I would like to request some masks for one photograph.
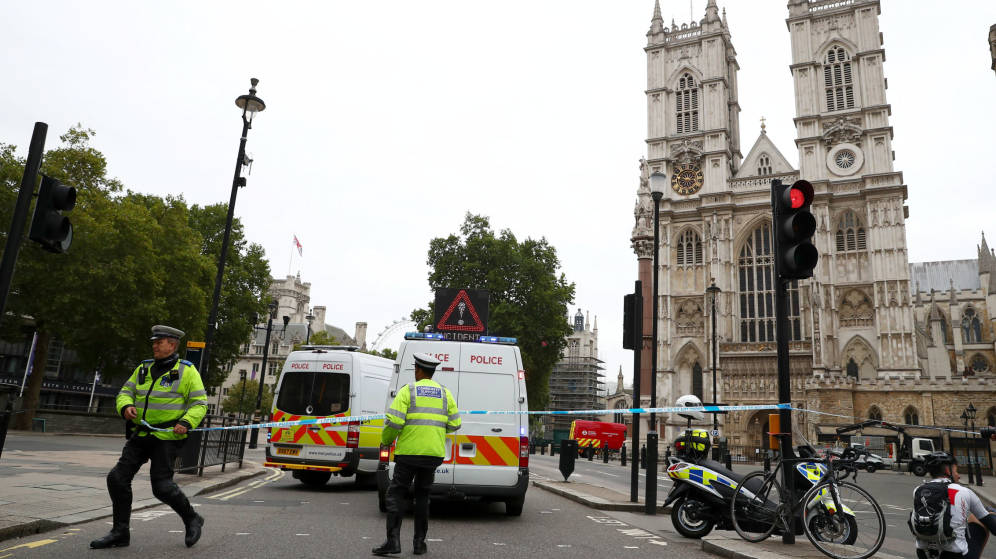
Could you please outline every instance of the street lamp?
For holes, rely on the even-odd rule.
[[[652,288],[652,337],[651,360],[651,408],[657,408],[657,364],[659,301],[659,218],[660,202],[667,187],[667,176],[662,173],[653,173],[649,179],[651,194],[654,204],[654,240]],[[647,480],[657,480],[658,437],[656,413],[650,413],[650,426],[647,436]],[[646,514],[652,515],[656,514],[657,483],[647,482],[646,487]]]
[[[309,309],[309,313],[304,317],[307,321],[307,328],[306,345],[310,344],[310,337],[311,333],[312,323],[315,317],[312,313],[313,311]]]
[[[706,290],[711,300],[711,308],[712,318],[711,322],[712,336],[712,397],[714,405],[719,405],[717,386],[717,360],[716,301],[722,289],[715,285],[714,277],[711,284]],[[713,429],[714,433],[718,432],[718,414],[713,412]],[[713,459],[718,460],[719,449],[715,441],[713,441]]]
[[[972,443],[971,449],[972,461],[974,463],[975,477],[975,482],[977,486],[983,486],[981,467],[975,442],[975,426],[974,421],[976,417],[977,410],[971,402],[966,410],[968,418],[970,422],[970,428],[972,432],[970,439]],[[972,465],[970,465],[970,472],[972,468]]]
[[[966,441],[966,447],[965,449],[968,462],[967,466],[969,479],[969,484],[974,483],[973,474],[973,468],[971,462],[971,455]],[[963,412],[959,418],[963,420],[964,428],[966,435],[969,428],[969,419],[967,407]],[[966,440],[967,442],[967,435]]]
[[[205,344],[201,362],[203,371],[208,371],[210,364],[210,354],[216,324],[224,271],[234,216],[234,210],[239,186],[245,186],[245,179],[240,176],[242,167],[246,162],[245,148],[248,134],[254,116],[265,109],[265,104],[262,99],[256,96],[256,86],[259,80],[252,77],[248,95],[241,95],[235,100],[235,104],[242,110],[243,125],[228,208],[227,219],[219,258],[211,308],[205,335]]]
[[[263,357],[260,374],[259,384],[256,401],[254,409],[255,422],[258,424],[260,420],[262,396],[265,381],[268,353],[273,321],[275,317],[278,306],[276,301],[271,301],[268,306],[269,310],[269,314],[263,351]],[[258,435],[259,431],[258,427],[253,427],[251,431],[249,449],[257,449]]]

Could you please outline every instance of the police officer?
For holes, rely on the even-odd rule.
[[[400,553],[400,531],[406,493],[414,480],[415,507],[414,554],[419,555],[428,552],[425,540],[428,528],[429,492],[433,482],[435,469],[441,464],[445,455],[446,433],[457,431],[462,425],[455,399],[449,390],[431,379],[440,362],[427,354],[417,352],[414,356],[415,364],[415,382],[401,387],[386,414],[385,427],[381,440],[382,448],[390,445],[397,438],[394,475],[387,493],[387,539],[382,545],[371,550],[376,555]]]
[[[206,413],[207,397],[200,375],[192,363],[178,358],[177,347],[184,332],[168,326],[157,325],[152,328],[153,359],[143,361],[124,384],[116,399],[116,410],[128,421],[129,435],[119,461],[107,476],[107,484],[113,507],[113,525],[109,534],[90,543],[91,548],[126,547],[130,542],[129,525],[132,501],[131,483],[136,473],[145,462],[151,460],[150,475],[153,494],[176,511],[185,523],[185,545],[191,547],[200,539],[203,518],[194,511],[187,498],[173,480],[173,462],[189,431],[198,425]],[[142,424],[143,420],[152,426],[166,430],[152,430]]]

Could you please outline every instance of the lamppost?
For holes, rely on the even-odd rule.
[[[722,290],[715,283],[714,278],[706,291],[710,295],[712,319],[711,318],[712,340],[712,397],[714,405],[719,405],[717,386],[717,363],[716,300]],[[714,440],[712,447],[713,460],[718,460],[719,450],[717,440]],[[713,433],[718,432],[718,414],[713,412]]]
[[[260,420],[262,396],[265,382],[266,370],[270,339],[273,321],[275,317],[278,306],[276,301],[271,301],[268,306],[269,310],[269,314],[263,351],[263,357],[259,380],[259,384],[256,401],[254,409],[254,422],[258,424]],[[259,428],[254,426],[251,431],[249,449],[257,449]]]
[[[973,459],[975,474],[975,482],[977,486],[983,486],[981,470],[981,466],[978,455],[977,448],[975,444],[975,426],[974,421],[976,417],[977,410],[971,402],[966,410],[968,418],[970,422],[970,429],[972,432],[970,439],[972,443],[971,451]]]
[[[239,406],[238,408],[240,420],[244,418],[243,407],[242,408],[245,391],[245,385],[247,374],[245,370],[240,370],[240,376],[241,384]]]
[[[310,338],[312,323],[315,317],[312,313],[313,311],[309,308],[309,313],[304,317],[307,321],[307,328],[306,345],[310,344]]]
[[[654,204],[654,238],[653,242],[652,309],[651,386],[651,408],[657,408],[657,364],[659,301],[659,214],[660,202],[667,187],[667,176],[662,173],[653,173],[649,178],[651,194]],[[645,504],[646,508],[645,512],[649,515],[656,514],[657,483],[652,482],[657,479],[658,437],[656,413],[651,413],[649,429],[647,435],[647,476]]]
[[[251,127],[252,120],[256,113],[263,111],[265,107],[263,100],[256,96],[256,86],[259,80],[252,77],[248,95],[241,95],[235,100],[235,104],[242,110],[243,127],[241,136],[228,208],[227,219],[219,258],[211,308],[205,335],[205,345],[202,357],[202,370],[207,371],[210,365],[210,354],[216,324],[224,271],[233,222],[235,204],[239,187],[246,184],[245,178],[241,177],[241,169],[245,163],[245,149],[248,131]]]
[[[964,428],[966,432],[966,447],[965,449],[967,461],[967,465],[969,480],[969,484],[974,483],[973,470],[971,455],[967,440],[968,440],[967,433],[969,426],[969,418],[968,409],[966,408],[959,418],[963,420]]]

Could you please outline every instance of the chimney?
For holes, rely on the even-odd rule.
[[[367,328],[368,326],[366,322],[357,322],[355,325],[354,339],[356,343],[360,348],[361,351],[367,351],[366,342]]]

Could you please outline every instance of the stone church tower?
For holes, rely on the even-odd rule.
[[[836,389],[844,379],[914,379],[920,376],[905,237],[906,187],[892,165],[890,108],[886,101],[878,0],[791,0],[788,6],[796,103],[797,145],[801,170],[796,171],[767,135],[764,126],[746,157],[741,156],[736,54],[727,22],[714,0],[709,0],[701,21],[666,26],[656,2],[647,38],[648,155],[642,164],[632,241],[644,290],[643,404],[649,403],[652,305],[653,205],[649,189],[649,174],[662,171],[671,180],[660,206],[658,406],[670,406],[679,395],[693,393],[706,400],[734,404],[776,404],[776,365],[770,188],[772,178],[790,183],[801,177],[812,182],[817,192],[813,212],[819,222],[815,240],[822,256],[814,278],[790,287],[790,350],[793,402],[800,406],[821,404],[820,387]],[[752,445],[761,441],[768,412],[721,415],[730,444]],[[712,394],[711,303],[705,290],[713,282],[722,290],[716,302],[719,396]],[[683,422],[664,417],[660,436],[671,438]]]

